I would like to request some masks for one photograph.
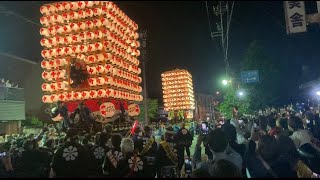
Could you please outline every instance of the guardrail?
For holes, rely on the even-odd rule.
[[[4,100],[17,101],[25,101],[24,93],[24,89],[22,88],[6,87],[0,87],[0,100]]]

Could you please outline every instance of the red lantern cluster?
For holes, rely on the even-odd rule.
[[[43,16],[39,19],[42,26],[40,33],[43,37],[40,42],[43,47],[41,54],[44,59],[41,63],[41,66],[44,70],[42,77],[45,81],[41,88],[46,94],[42,100],[46,103],[53,103],[59,100],[70,101],[99,98],[110,98],[133,101],[141,101],[142,97],[140,94],[143,89],[139,85],[142,80],[140,76],[141,71],[138,58],[140,54],[139,48],[140,44],[138,40],[139,36],[137,32],[139,26],[122,12],[113,2],[105,1],[78,1],[74,2],[60,2],[48,4],[41,6],[40,11]],[[68,85],[72,83],[70,77],[70,59],[75,59],[85,63],[87,71],[90,77],[88,79],[88,87],[73,89]]]

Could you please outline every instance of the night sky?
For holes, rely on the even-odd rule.
[[[150,33],[150,43],[148,47],[150,57],[147,62],[147,80],[149,97],[162,100],[161,77],[161,72],[178,68],[184,68],[190,71],[193,76],[195,92],[212,93],[219,89],[217,80],[224,74],[224,64],[220,48],[220,43],[211,39],[204,1],[188,1],[184,2],[160,1],[117,1],[116,4],[132,19],[138,23],[140,28],[147,28]],[[320,50],[319,46],[320,38],[319,26],[313,25],[309,27],[309,32],[290,36],[286,34],[283,5],[282,1],[260,1],[254,2],[236,1],[232,18],[229,41],[229,52],[231,68],[237,69],[251,41],[256,40],[261,40],[266,50],[272,58],[277,58],[286,68],[282,75],[289,78],[283,84],[283,88],[287,88],[281,96],[289,100],[296,95],[294,90],[291,94],[288,89],[295,89],[302,80],[298,79],[302,76],[302,66],[310,66],[313,74],[307,77],[311,79],[319,77],[317,73],[320,62]],[[40,42],[39,26],[28,23],[11,15],[6,16],[1,13],[0,19],[1,25],[0,32],[1,36],[0,51],[7,52],[38,62],[42,60],[40,53],[41,49]],[[38,23],[41,15],[39,11],[40,5],[49,1],[40,1],[16,2],[1,2],[6,8]],[[314,13],[316,6],[313,2],[307,2],[306,7],[307,12]],[[212,23],[215,19],[211,15]]]

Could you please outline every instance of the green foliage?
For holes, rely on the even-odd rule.
[[[22,125],[25,126],[43,126],[44,124],[40,119],[33,115],[27,114],[26,116],[26,120],[22,121]]]
[[[158,100],[156,99],[149,99],[148,97],[147,101],[148,111],[148,118],[149,120],[155,118],[158,113]],[[139,120],[140,122],[144,122],[145,112],[143,101],[140,105],[140,109]]]
[[[248,90],[248,94],[252,100],[250,105],[250,109],[254,110],[270,105],[274,104],[279,97],[275,96],[278,92],[279,88],[275,85],[280,83],[279,72],[279,67],[277,62],[269,56],[262,45],[262,43],[258,41],[253,41],[250,45],[247,52],[245,57],[242,62],[241,67],[241,71],[254,70],[259,70],[259,75],[260,81],[259,83],[245,84],[242,87]]]
[[[240,97],[237,96],[237,92],[234,88],[230,87],[231,88],[228,88],[224,97],[224,101],[218,106],[218,110],[222,113],[224,114],[224,115],[227,119],[231,119],[232,117],[233,108],[236,106],[238,107],[240,115],[241,114],[246,114],[250,113],[250,108],[249,110],[250,102],[250,96],[246,96]]]

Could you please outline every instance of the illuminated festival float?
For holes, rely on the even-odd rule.
[[[44,93],[42,101],[51,105],[58,101],[63,101],[67,106],[69,112],[73,112],[81,101],[84,101],[86,106],[96,115],[96,121],[103,123],[115,122],[123,114],[125,114],[126,123],[119,123],[118,129],[129,129],[132,125],[132,121],[140,112],[139,106],[134,102],[139,102],[143,100],[141,94],[142,88],[140,85],[142,78],[140,77],[141,71],[138,58],[140,54],[139,48],[140,44],[138,40],[139,36],[137,32],[139,26],[133,21],[112,2],[108,1],[84,1],[70,2],[66,1],[47,4],[43,5],[40,9],[42,16],[40,20],[42,27],[39,32],[43,37],[40,42],[43,47],[41,54],[43,58],[41,65],[44,70],[41,77],[46,81],[42,84],[42,89]]]
[[[195,104],[193,88],[192,77],[190,73],[186,70],[176,69],[171,71],[167,71],[161,74],[162,78],[163,99],[164,103],[165,110],[169,112],[169,119],[189,120],[193,118],[193,111],[195,108]]]

